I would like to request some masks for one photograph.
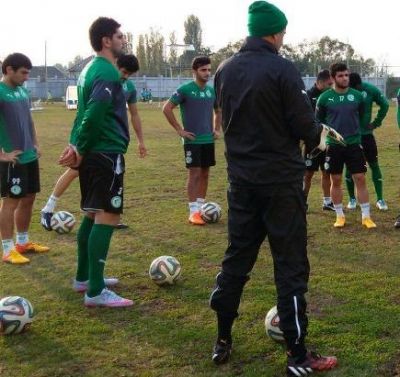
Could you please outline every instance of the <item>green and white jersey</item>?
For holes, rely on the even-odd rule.
[[[360,122],[364,115],[364,100],[360,91],[350,88],[344,93],[338,93],[333,89],[329,89],[323,93],[321,95],[318,99],[316,109],[316,116],[319,121],[328,125],[336,130],[344,137],[346,144],[361,144],[361,139]],[[338,144],[332,138],[327,137],[327,144]]]
[[[193,132],[196,136],[195,140],[184,139],[184,144],[207,144],[214,143],[213,130],[213,111],[217,106],[214,88],[208,85],[201,89],[194,80],[191,82],[181,85],[174,94],[170,97],[169,101],[175,105],[179,105],[180,109],[181,117],[184,129],[189,132]]]
[[[365,109],[364,115],[361,121],[361,134],[364,135],[373,133],[373,129],[369,129],[368,125],[372,124],[376,128],[381,126],[382,122],[385,117],[387,113],[389,108],[389,104],[385,96],[381,93],[379,89],[370,83],[362,82],[360,90],[363,96]],[[379,107],[378,112],[374,120],[371,123],[372,115],[372,108],[374,101]]]
[[[37,152],[34,146],[34,132],[33,123],[30,111],[30,102],[29,95],[26,89],[20,86],[14,88],[10,87],[3,82],[0,82],[0,148],[3,148],[5,152],[10,152],[14,150],[21,150],[23,153],[17,157],[20,164],[25,164],[33,161],[37,159]]]
[[[399,88],[397,95],[397,123],[400,130],[400,90]]]
[[[134,84],[131,80],[123,80],[125,79],[121,80],[122,84],[122,86],[125,96],[126,102],[128,105],[137,103],[137,93],[136,88]]]
[[[105,58],[97,56],[91,62],[87,64],[78,79],[78,111],[71,134],[70,143],[76,145],[78,152],[83,155],[89,152],[98,152],[125,153],[129,142],[129,134],[125,96],[122,88],[120,74],[113,64]]]

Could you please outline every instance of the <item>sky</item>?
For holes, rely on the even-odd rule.
[[[247,35],[247,10],[252,1],[246,0],[154,0],[150,1],[130,0],[121,0],[114,2],[107,0],[69,0],[65,1],[53,0],[19,0],[16,6],[11,8],[2,7],[0,23],[0,60],[12,52],[22,52],[30,57],[34,65],[44,65],[45,57],[45,40],[47,45],[47,65],[60,63],[65,65],[77,55],[87,56],[92,53],[88,38],[88,30],[92,21],[100,16],[112,17],[122,24],[121,31],[130,32],[135,36],[148,32],[151,27],[160,31],[168,41],[168,36],[173,30],[178,35],[178,43],[183,43],[184,29],[184,22],[188,15],[193,14],[200,19],[203,35],[203,45],[208,46],[214,51]],[[284,11],[289,21],[284,43],[296,44],[304,40],[316,40],[326,35],[350,44],[365,58],[372,58],[380,65],[398,66],[395,70],[400,71],[400,48],[398,44],[398,14],[395,0],[382,0],[376,3],[342,0],[329,1],[323,0],[277,0],[272,3]]]

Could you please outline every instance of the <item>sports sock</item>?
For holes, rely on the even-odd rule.
[[[29,237],[28,232],[17,232],[16,235],[16,243],[20,245],[24,245],[29,242]]]
[[[58,198],[53,195],[51,195],[48,200],[45,206],[42,210],[44,212],[54,212],[54,211],[56,207]]]
[[[377,200],[382,200],[383,198],[383,182],[382,175],[378,162],[377,162],[370,165],[371,170],[372,174],[372,178],[377,198]]]
[[[88,242],[89,270],[89,281],[87,295],[90,297],[98,296],[105,287],[104,280],[104,268],[111,239],[115,226],[103,224],[94,224],[90,233]]]
[[[88,266],[88,241],[94,222],[94,220],[86,216],[84,216],[81,224],[78,231],[77,238],[77,256],[78,258],[77,263],[77,267],[76,280],[82,282],[88,280],[88,273],[89,275]]]
[[[370,216],[370,204],[368,203],[360,203],[360,206],[362,214],[362,219],[371,217]]]
[[[344,217],[343,206],[343,204],[334,204],[334,206],[337,217]]]
[[[199,209],[198,203],[196,202],[189,202],[189,208],[190,214],[192,214],[198,211]]]
[[[323,197],[323,204],[326,205],[330,204],[332,201],[331,197]]]
[[[198,209],[200,210],[201,206],[204,205],[205,201],[205,199],[203,198],[197,198],[196,201],[198,205]]]
[[[355,199],[354,180],[353,182],[352,176],[349,170],[346,167],[345,176],[345,180],[347,189],[350,199]]]
[[[223,316],[221,314],[217,313],[218,327],[218,339],[226,340],[229,343],[233,342],[232,341],[231,333],[232,327],[235,317]]]
[[[3,239],[2,242],[3,254],[4,256],[8,256],[10,252],[14,249],[15,249],[15,247],[13,239]]]

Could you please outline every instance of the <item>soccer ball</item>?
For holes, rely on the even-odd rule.
[[[27,299],[17,296],[8,296],[10,297],[5,297],[0,300],[0,334],[8,335],[12,334],[16,334],[20,333],[24,331],[28,328],[34,317],[33,308],[31,304]]]
[[[200,209],[200,213],[203,220],[208,223],[216,223],[221,217],[222,212],[221,208],[217,203],[211,202],[207,202],[202,205]]]
[[[179,278],[181,271],[181,266],[178,260],[171,256],[160,256],[152,261],[149,270],[149,276],[156,284],[161,285],[165,285],[167,284],[172,285]]]
[[[283,332],[280,330],[279,325],[280,320],[278,315],[277,306],[274,306],[274,307],[270,309],[265,318],[265,324],[266,332],[269,337],[275,341],[279,343],[283,343],[285,341],[283,336]]]
[[[70,213],[66,211],[58,211],[52,216],[51,221],[51,228],[58,233],[61,234],[69,233],[72,229],[74,226],[76,222],[75,217]]]

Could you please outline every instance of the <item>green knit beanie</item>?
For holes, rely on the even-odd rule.
[[[283,31],[286,27],[288,22],[286,17],[284,13],[274,5],[269,3],[265,1],[255,1],[249,6],[248,15],[248,30],[250,36],[256,36],[261,37],[276,34]]]

